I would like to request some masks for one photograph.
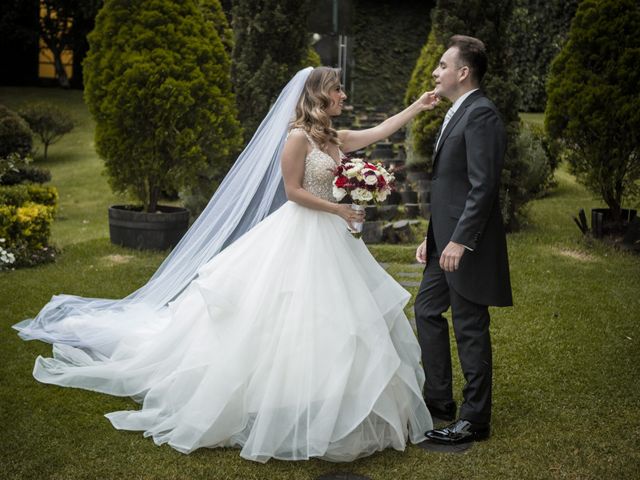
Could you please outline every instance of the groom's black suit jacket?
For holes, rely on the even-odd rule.
[[[427,251],[440,255],[450,240],[472,249],[464,252],[458,271],[446,273],[448,283],[459,294],[477,304],[501,306],[512,305],[512,299],[505,233],[499,205],[499,185],[506,147],[506,132],[496,106],[478,90],[465,99],[444,129],[433,158],[433,174],[431,186],[431,217],[427,237]]]

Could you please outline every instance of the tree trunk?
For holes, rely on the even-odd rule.
[[[54,58],[54,62],[57,79],[60,86],[64,88],[70,88],[70,83],[67,74],[61,59],[61,55],[62,51],[59,49],[55,49],[50,47]]]
[[[617,200],[615,192],[610,191],[606,191],[603,196],[605,201],[611,212],[611,217],[613,222],[617,225],[621,225],[621,202]]]
[[[157,210],[158,200],[159,202],[160,188],[157,186],[151,186],[150,189],[150,193],[149,204],[147,212],[149,213],[153,213]]]

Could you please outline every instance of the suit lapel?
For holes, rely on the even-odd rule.
[[[468,96],[462,103],[448,123],[441,137],[437,148],[434,152],[433,157],[433,161],[434,167],[438,155],[446,139],[457,123],[461,119],[465,112],[468,107],[478,98],[483,95],[481,91],[477,90]]]

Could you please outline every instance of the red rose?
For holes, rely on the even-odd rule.
[[[349,182],[348,178],[345,176],[339,176],[335,181],[335,186],[339,188],[344,188]]]

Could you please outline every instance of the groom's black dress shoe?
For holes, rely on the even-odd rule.
[[[427,439],[435,443],[449,445],[453,445],[484,440],[490,437],[490,429],[489,424],[481,424],[473,423],[463,419],[460,419],[447,426],[439,429],[430,430],[425,433]]]
[[[434,422],[440,422],[438,423],[447,422],[452,422],[456,418],[457,408],[455,403],[450,404],[447,409],[440,408],[434,405],[427,403],[427,407],[429,411]]]

